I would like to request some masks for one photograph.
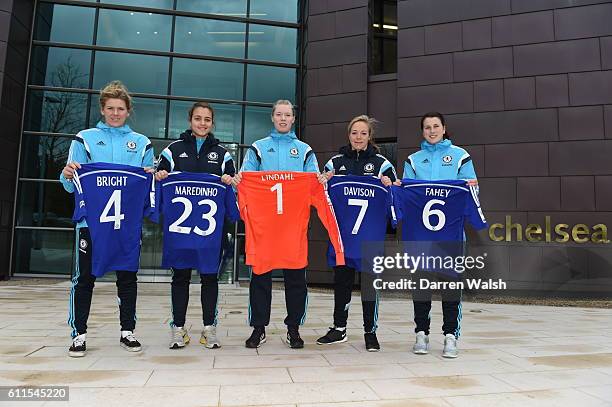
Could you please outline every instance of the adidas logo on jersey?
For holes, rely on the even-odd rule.
[[[100,140],[96,145],[102,146],[107,145],[103,142],[105,141]]]
[[[179,158],[187,158],[188,156],[184,151],[183,153],[179,155]]]
[[[421,162],[423,163],[426,164],[424,163],[429,163],[429,161],[427,158]]]
[[[268,152],[273,153],[276,151],[272,148],[271,147],[268,151]]]
[[[343,165],[337,170],[340,171],[346,171],[346,167]]]

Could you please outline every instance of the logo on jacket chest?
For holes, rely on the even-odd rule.
[[[291,159],[292,158],[299,158],[299,152],[297,148],[291,148],[289,151]]]
[[[373,163],[366,163],[364,167],[364,174],[369,175],[373,174],[375,167]]]
[[[442,157],[443,166],[448,166],[452,165],[453,157],[450,155],[446,155]]]
[[[126,144],[127,150],[127,152],[133,153],[137,153],[136,152],[137,145],[136,142],[132,141],[128,141]]]
[[[207,156],[208,162],[211,163],[217,164],[218,158],[219,160],[219,155],[218,153],[213,151],[213,152],[208,153]]]

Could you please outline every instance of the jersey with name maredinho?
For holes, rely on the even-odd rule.
[[[367,242],[383,242],[385,238],[388,219],[395,226],[397,222],[393,205],[393,196],[391,188],[383,186],[379,178],[369,176],[346,175],[348,176],[333,176],[328,183],[328,192],[334,208],[345,250],[344,254],[346,265],[361,272],[362,266],[362,247]],[[328,264],[333,267],[336,263],[335,254],[330,245],[328,252]]]
[[[82,164],[76,172],[73,180],[75,187],[75,208],[73,220],[77,222],[86,219],[90,232],[93,246],[92,255],[92,275],[100,277],[109,271],[138,271],[139,266],[143,217],[151,214],[155,202],[153,176],[145,172],[143,168],[117,164],[101,163]]]
[[[307,266],[308,245],[307,232],[311,206],[315,206],[319,218],[327,230],[336,254],[337,265],[344,265],[344,250],[333,208],[325,187],[318,182],[316,173],[277,171],[245,172],[242,175],[242,180],[238,187],[238,199],[241,216],[245,223],[246,235],[246,264],[253,266],[253,274],[263,274],[275,269],[300,269]]]
[[[159,212],[163,213],[163,244],[162,267],[169,268],[185,269],[189,268],[196,269],[201,273],[217,273],[220,261],[223,228],[225,216],[234,221],[240,219],[235,195],[231,187],[221,183],[219,176],[203,173],[176,172],[169,174],[167,178],[158,183],[156,211],[154,221],[159,221]]]
[[[466,185],[466,180],[427,181],[407,179],[403,179],[400,186],[393,186],[394,200],[398,218],[402,219],[402,240],[407,241],[464,241],[464,225],[466,218],[477,231],[488,226],[480,205],[475,187]]]

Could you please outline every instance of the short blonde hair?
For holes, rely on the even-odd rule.
[[[128,91],[127,87],[120,81],[116,80],[109,83],[100,91],[100,95],[99,99],[100,107],[103,109],[108,99],[119,99],[124,101],[128,110],[128,112],[132,112],[133,105],[132,98]]]
[[[295,109],[291,101],[282,99],[279,99],[273,104],[271,116],[273,117],[276,109],[279,105],[288,105],[291,109],[293,115],[295,116]]]

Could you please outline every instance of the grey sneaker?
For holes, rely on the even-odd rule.
[[[413,353],[418,354],[427,354],[429,349],[429,340],[428,335],[426,335],[424,331],[419,331],[416,335],[416,341],[413,347]]]
[[[212,325],[208,325],[210,326],[205,326],[201,334],[200,343],[204,345],[207,348],[211,349],[220,348],[221,344],[216,335],[216,327]]]
[[[187,332],[183,327],[178,327],[172,326],[171,331],[171,339],[169,343],[169,349],[178,349],[183,348],[190,342],[190,338]]]
[[[444,347],[442,356],[446,358],[454,358],[458,357],[457,340],[453,334],[446,334],[445,336]]]

